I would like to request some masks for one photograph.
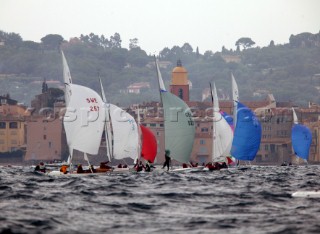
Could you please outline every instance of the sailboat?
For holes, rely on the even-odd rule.
[[[232,143],[231,154],[234,157],[239,160],[246,160],[253,161],[259,149],[261,140],[261,134],[262,132],[260,123],[254,112],[242,103],[238,102],[237,106],[236,127],[235,125],[234,135]]]
[[[157,59],[155,61],[157,72],[159,87],[160,95],[164,111],[164,123],[165,145],[165,149],[170,151],[170,158],[182,163],[188,163],[190,160],[194,141],[195,133],[195,127],[194,122],[191,111],[185,102],[178,97],[171,93],[166,90],[160,71]]]
[[[292,107],[293,113],[293,118],[294,124],[292,128],[291,138],[292,140],[292,146],[295,154],[298,158],[302,158],[305,162],[307,162],[309,155],[310,146],[312,141],[312,134],[309,128],[304,125],[300,124],[299,124],[297,116],[295,111]],[[311,190],[307,191],[303,190],[299,190],[293,193],[292,192],[292,197],[311,198],[319,198],[320,196],[320,191],[318,190]]]
[[[102,97],[106,112],[106,122],[105,127],[106,139],[107,155],[110,161],[115,160],[124,160],[127,158],[136,159],[139,154],[139,135],[138,126],[134,118],[128,113],[119,107],[113,104],[107,102],[101,80],[100,78],[100,82]],[[119,171],[119,169],[115,169],[115,171]],[[128,168],[124,170],[130,170]]]
[[[292,107],[293,113],[293,118],[294,124],[292,128],[292,132],[291,136],[292,142],[292,146],[294,150],[295,155],[300,158],[301,158],[307,162],[309,155],[310,146],[312,141],[312,134],[309,128],[304,125],[300,124],[299,124],[297,116],[295,111]]]
[[[230,155],[230,153],[232,142],[233,134],[231,126],[230,126],[226,120],[222,115],[220,112],[219,102],[218,98],[215,83],[213,86],[213,91],[212,88],[211,88],[211,92],[213,107],[213,125],[212,148],[212,162],[224,162],[226,161],[226,157]],[[211,87],[211,83],[210,82],[210,87]]]
[[[73,153],[75,149],[83,153],[85,159],[88,163],[90,169],[91,165],[89,161],[88,154],[97,155],[99,150],[105,121],[105,113],[103,101],[97,92],[87,87],[71,83],[72,81],[69,68],[63,52],[61,51],[63,66],[63,73],[65,85],[66,112],[63,119],[64,128],[65,128],[67,142],[69,149],[69,155],[68,162],[71,173]],[[50,175],[61,174],[61,172],[54,171],[49,173]]]

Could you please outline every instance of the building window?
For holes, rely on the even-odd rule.
[[[156,135],[159,136],[160,136],[160,132],[157,132]]]
[[[6,122],[0,122],[0,129],[5,129],[6,127]]]
[[[52,144],[49,140],[48,145],[48,147],[51,148],[52,146]]]
[[[160,124],[160,127],[164,127],[164,124]]]
[[[200,139],[200,143],[201,145],[205,145],[205,143],[206,143],[204,139]]]
[[[16,122],[10,122],[9,124],[9,128],[12,129],[17,129],[18,127],[18,123]]]
[[[183,101],[183,89],[180,88],[178,91],[178,95],[180,99],[181,98]]]
[[[207,147],[205,147],[201,146],[199,149],[199,153],[202,154],[207,154]]]
[[[156,127],[156,124],[155,123],[151,123],[150,126],[151,127]]]
[[[273,144],[271,144],[270,147],[271,152],[274,153],[275,151],[275,145]]]
[[[208,128],[201,128],[201,132],[208,132]]]
[[[43,140],[46,140],[46,135],[43,135]]]
[[[266,151],[269,150],[269,145],[265,145],[265,149]]]

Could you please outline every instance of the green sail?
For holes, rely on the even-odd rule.
[[[170,150],[170,157],[182,163],[185,163],[190,161],[191,154],[193,146],[195,133],[195,128],[194,123],[190,109],[185,102],[176,96],[169,92],[161,90],[161,95],[163,106],[165,123],[164,121],[165,135],[165,148]]]

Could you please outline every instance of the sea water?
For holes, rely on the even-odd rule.
[[[34,173],[30,167],[0,167],[0,233],[320,233],[320,199],[314,198],[294,198],[290,195],[297,190],[314,190],[320,188],[320,166],[310,166],[271,167],[253,166],[247,170],[230,170],[207,172],[172,173],[160,172],[135,174],[133,173],[93,175],[78,177],[51,177]]]

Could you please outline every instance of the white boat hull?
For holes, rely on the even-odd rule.
[[[312,191],[297,191],[293,193],[292,192],[292,197],[301,198],[320,198],[320,190],[316,190]]]

